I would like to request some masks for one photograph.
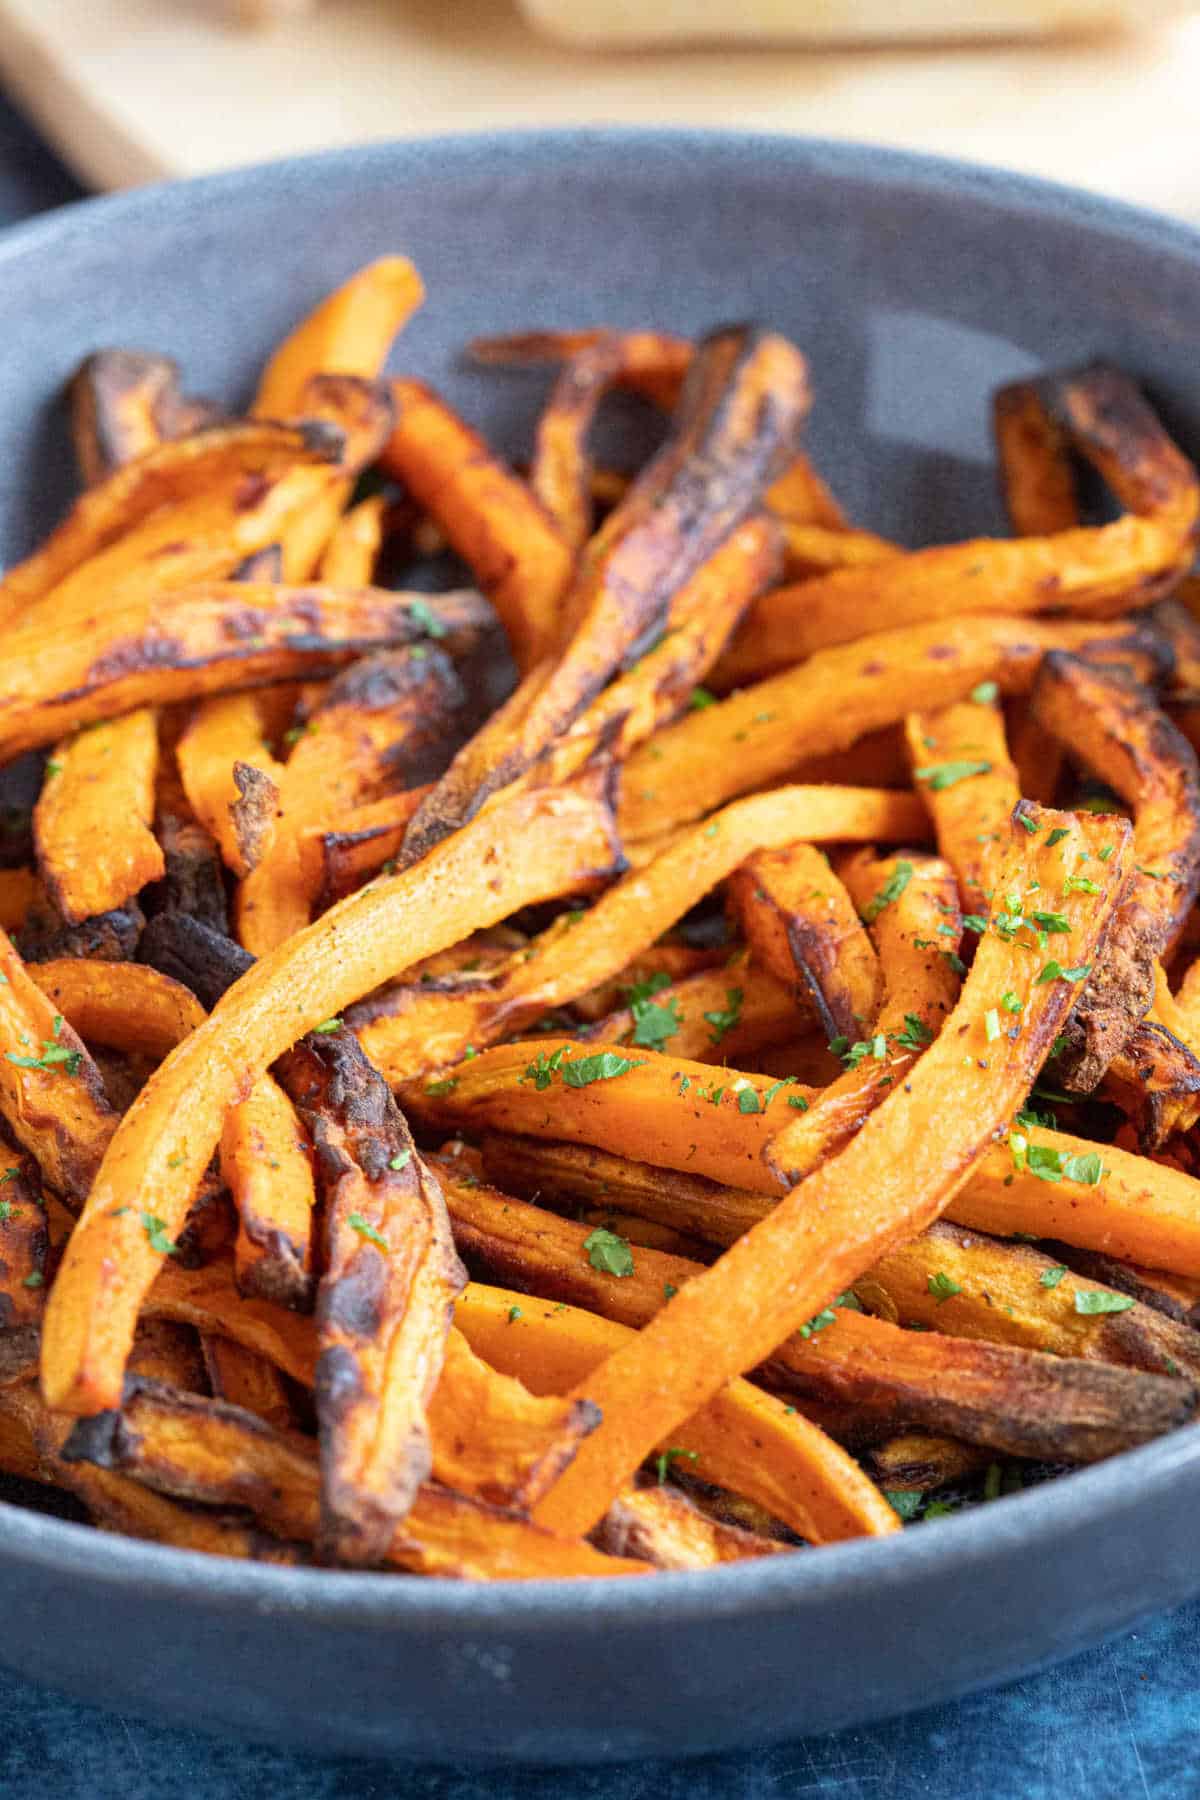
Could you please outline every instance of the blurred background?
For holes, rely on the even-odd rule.
[[[1175,0],[0,0],[0,83],[77,176],[89,187],[112,188],[356,142],[483,128],[584,123],[705,125],[806,133],[887,143],[1015,167],[1200,220],[1200,10]]]

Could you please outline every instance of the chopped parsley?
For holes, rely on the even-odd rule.
[[[807,1112],[809,1109],[809,1102],[807,1098],[803,1096],[788,1096],[788,1106],[801,1112]]]
[[[342,1021],[340,1017],[333,1017],[313,1026],[313,1031],[318,1034],[330,1034],[342,1028]]]
[[[14,1217],[19,1216],[18,1210],[9,1200],[0,1200],[0,1223],[8,1221]]]
[[[1018,813],[1016,816],[1018,822],[1025,830],[1030,835],[1036,834],[1039,829],[1038,823],[1035,819],[1024,813]]]
[[[762,1105],[760,1095],[753,1087],[747,1086],[738,1091],[737,1099],[739,1112],[743,1114],[755,1114],[766,1109]]]
[[[1081,1154],[1065,1154],[1053,1148],[1031,1143],[1021,1132],[1011,1131],[1008,1141],[1015,1167],[1049,1183],[1056,1183],[1064,1179],[1088,1186],[1097,1186],[1101,1180],[1104,1172],[1099,1153],[1094,1151]]]
[[[998,684],[992,680],[979,683],[971,692],[970,699],[977,704],[993,704],[998,697],[999,691]]]
[[[675,1296],[679,1290],[675,1285],[669,1282],[664,1282],[663,1287],[664,1300],[669,1300]]]
[[[920,1049],[933,1042],[933,1033],[919,1016],[911,1013],[905,1013],[904,1030],[893,1035],[892,1043],[907,1049]]]
[[[1097,853],[1098,857],[1101,862],[1106,863],[1110,860],[1114,853],[1115,849],[1115,845],[1109,844],[1101,848]]]
[[[871,924],[886,907],[900,898],[910,882],[915,869],[910,861],[899,860],[892,875],[881,890],[869,901],[861,916],[865,923]]]
[[[1064,914],[1044,911],[1031,911],[1028,918],[1043,931],[1051,935],[1069,934],[1071,927],[1070,921]]]
[[[1023,1008],[1023,1001],[1011,990],[1005,992],[1000,999],[1000,1007],[1005,1011],[1011,1014],[1019,1014]]]
[[[83,1051],[70,1049],[52,1040],[42,1040],[42,1054],[36,1057],[7,1051],[7,1060],[19,1067],[27,1069],[38,1069],[48,1071],[57,1066],[62,1066],[69,1077],[77,1075],[82,1063]]]
[[[29,1289],[38,1289],[44,1286],[45,1277],[40,1270],[32,1270],[23,1280],[22,1285]]]
[[[963,928],[978,934],[983,933],[987,928],[988,921],[986,917],[980,914],[964,914],[961,921]]]
[[[672,998],[663,1005],[652,997],[671,984],[671,976],[665,972],[659,971],[632,988],[629,998],[630,1011],[634,1022],[631,1040],[633,1045],[659,1050],[680,1030],[683,1022],[677,999]]]
[[[984,1019],[986,1040],[991,1043],[1001,1036],[1001,1028],[998,1010],[994,1008],[987,1010]]]
[[[537,1091],[543,1091],[551,1085],[554,1073],[558,1070],[566,1054],[566,1046],[561,1046],[548,1056],[546,1052],[540,1052],[535,1062],[529,1064],[520,1080],[521,1084],[532,1080]]]
[[[411,1151],[403,1150],[390,1159],[388,1163],[388,1168],[395,1172],[402,1170],[411,1161]]]
[[[715,1045],[720,1043],[727,1032],[737,1025],[740,1020],[744,994],[743,990],[739,988],[726,989],[726,1009],[708,1011],[703,1014],[705,1022],[711,1026],[711,1042]]]
[[[507,1318],[509,1323],[514,1322],[522,1317],[522,1310],[519,1305],[513,1304],[508,1310]]]
[[[408,602],[408,612],[410,617],[424,634],[436,640],[446,636],[446,623],[437,616],[423,599],[415,598]]]
[[[1092,969],[1090,964],[1066,968],[1052,958],[1042,968],[1035,980],[1035,985],[1044,985],[1055,980],[1062,980],[1077,983],[1086,979]]]
[[[883,1495],[901,1520],[907,1523],[915,1519],[920,1509],[923,1496],[919,1490],[883,1490]]]
[[[1092,895],[1099,894],[1101,890],[1097,883],[1086,877],[1072,874],[1065,879],[1063,889],[1064,895],[1076,892],[1080,892]]]
[[[1058,1287],[1067,1272],[1066,1265],[1059,1265],[1045,1270],[1041,1275],[1039,1279],[1040,1286],[1047,1289],[1053,1289]]]
[[[659,1486],[665,1484],[672,1463],[681,1460],[696,1462],[699,1455],[697,1451],[677,1448],[668,1448],[657,1455],[654,1460]]]
[[[430,1097],[444,1097],[454,1092],[458,1084],[457,1078],[449,1077],[426,1085],[424,1090],[426,1095]]]
[[[158,1254],[167,1255],[174,1255],[178,1253],[178,1246],[168,1235],[165,1221],[143,1210],[140,1215],[141,1221],[151,1248]]]
[[[630,1059],[610,1050],[568,1062],[562,1062],[559,1071],[565,1084],[570,1087],[581,1088],[597,1081],[613,1079],[644,1064],[644,1059]]]
[[[1064,839],[1070,836],[1070,828],[1062,827],[1052,829],[1047,838],[1047,847],[1053,847]]]
[[[969,778],[990,772],[993,765],[988,761],[952,760],[943,763],[917,768],[914,772],[916,779],[927,783],[932,792],[943,791]]]
[[[1086,1316],[1122,1313],[1132,1308],[1136,1302],[1132,1296],[1101,1290],[1076,1290],[1074,1296],[1075,1313]]]
[[[365,1218],[358,1211],[349,1215],[347,1222],[350,1228],[361,1236],[377,1246],[385,1250],[390,1249],[388,1239],[381,1233]]]
[[[703,686],[696,686],[692,691],[688,702],[690,710],[703,710],[717,704],[716,696]]]
[[[928,1291],[935,1299],[939,1305],[963,1291],[961,1286],[945,1273],[939,1270],[928,1278]]]
[[[617,1233],[604,1227],[597,1227],[584,1239],[583,1246],[592,1267],[598,1271],[618,1277],[628,1277],[634,1273],[634,1260],[629,1242]]]

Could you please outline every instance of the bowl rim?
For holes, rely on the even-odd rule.
[[[116,1587],[135,1583],[147,1599],[175,1600],[228,1610],[301,1611],[330,1625],[446,1627],[495,1623],[508,1636],[560,1631],[568,1603],[577,1626],[653,1624],[790,1612],[831,1595],[868,1598],[934,1574],[962,1578],[997,1556],[1049,1551],[1064,1532],[1146,1504],[1200,1462],[1200,1422],[1110,1460],[940,1521],[935,1532],[908,1529],[882,1540],[858,1538],[798,1554],[700,1571],[602,1579],[475,1582],[264,1564],[199,1554],[107,1533],[0,1501],[0,1559]],[[0,275],[26,254],[42,253],[76,234],[108,229],[130,216],[151,227],[157,216],[303,188],[331,172],[370,182],[384,176],[527,171],[531,163],[583,169],[605,159],[720,159],[750,168],[768,158],[802,173],[962,197],[1103,233],[1200,264],[1200,229],[1126,202],[1002,168],[845,140],[746,131],[593,127],[460,133],[322,151],[73,202],[0,233]]]

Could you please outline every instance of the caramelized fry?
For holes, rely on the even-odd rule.
[[[73,925],[122,906],[165,872],[164,854],[151,828],[158,757],[157,723],[153,711],[142,709],[113,721],[99,724],[58,745],[46,765],[46,778],[35,812],[35,836],[40,874],[58,912]]]

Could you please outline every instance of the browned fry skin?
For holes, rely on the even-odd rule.
[[[322,1544],[331,1558],[356,1563],[379,1561],[431,1466],[425,1410],[437,1381],[455,1297],[467,1279],[456,1257],[439,1185],[414,1150],[411,1135],[383,1080],[369,1064],[350,1033],[341,1028],[311,1035],[280,1061],[278,1072],[312,1138],[325,1210],[325,1271],[318,1290],[317,1313],[320,1348],[316,1379],[322,1470]]]
[[[1196,583],[1194,576],[1181,584],[1174,597],[1155,606],[1150,614],[1155,628],[1165,639],[1171,654],[1171,666],[1166,675],[1163,704],[1194,748],[1200,747],[1200,621],[1195,610]]]
[[[406,839],[406,854],[414,858],[474,814],[488,798],[517,780],[558,740],[613,677],[646,653],[666,628],[682,628],[688,621],[673,611],[673,602],[757,509],[763,492],[794,439],[809,402],[804,360],[785,340],[768,333],[733,327],[708,339],[693,365],[672,436],[589,544],[565,601],[559,653],[531,669],[514,696],[464,749],[414,819]],[[597,746],[586,734],[578,746],[578,766]],[[571,771],[564,765],[556,769],[560,780]]]
[[[627,1488],[616,1500],[591,1535],[593,1543],[610,1554],[641,1559],[660,1569],[675,1570],[708,1568],[742,1560],[785,1553],[787,1546],[707,1515],[676,1488],[663,1484],[644,1484]]]
[[[1079,524],[1079,509],[1068,430],[1047,405],[1041,385],[1036,382],[1016,382],[997,390],[993,402],[993,428],[999,461],[1001,485],[1012,529],[1019,536],[1038,536],[1068,530]]]
[[[927,548],[794,584],[763,597],[749,610],[733,649],[734,656],[763,658],[764,646],[755,640],[790,639],[790,661],[883,627],[985,609],[1006,613],[1069,612],[1093,617],[1127,611],[1170,590],[1190,560],[1200,500],[1198,477],[1132,383],[1116,370],[1096,365],[1049,380],[1044,387],[1075,448],[1095,467],[1126,511],[1110,524],[1012,540],[983,539]]]
[[[205,1359],[197,1333],[188,1325],[174,1321],[147,1318],[139,1321],[128,1367],[131,1375],[167,1383],[186,1392],[204,1393],[208,1391],[208,1374]]]
[[[219,1149],[221,1170],[238,1212],[238,1234],[235,1255],[239,1291],[303,1311],[312,1309],[314,1289],[311,1243],[315,1197],[311,1144],[292,1106],[273,1079],[266,1077],[258,1082],[248,1097],[228,1113]]]
[[[868,1471],[884,1490],[928,1492],[968,1478],[985,1468],[991,1459],[990,1450],[945,1437],[907,1431],[873,1446],[864,1459]]]
[[[563,362],[604,341],[615,339],[621,346],[621,370],[616,384],[641,393],[668,412],[678,404],[681,388],[696,353],[692,341],[666,332],[646,331],[619,332],[605,328],[588,328],[574,331],[535,331],[474,339],[467,345],[467,355],[482,364],[500,366]]]
[[[123,349],[109,349],[92,353],[80,365],[67,386],[73,444],[84,483],[92,486],[120,466],[142,456],[166,440],[181,437],[217,422],[218,410],[211,402],[185,397],[180,393],[178,364],[166,355]]]
[[[1065,759],[1061,743],[1036,719],[1026,702],[1016,702],[1016,720],[1011,720],[1008,734],[1010,753],[1019,793],[1044,805],[1053,805],[1057,797]]]
[[[54,747],[34,816],[39,873],[56,910],[74,926],[94,916],[119,909],[164,872],[163,852],[151,828],[158,754],[157,725],[153,711],[143,708],[122,718],[101,724]]]
[[[888,1318],[990,1342],[1045,1350],[1062,1357],[1102,1362],[1155,1372],[1175,1372],[1200,1380],[1200,1334],[1140,1301],[1123,1312],[1080,1314],[1075,1299],[1077,1290],[1116,1293],[1116,1288],[1089,1275],[1081,1280],[1074,1272],[1076,1251],[1063,1251],[1063,1262],[1033,1246],[1001,1240],[943,1220],[915,1240],[883,1257],[853,1288],[864,1305]]]
[[[1069,1030],[1069,1042],[1059,1064],[1064,1083],[1077,1093],[1091,1092],[1145,1015],[1154,997],[1154,962],[1170,947],[1192,904],[1200,877],[1200,773],[1195,752],[1156,704],[1150,693],[1116,666],[1100,667],[1078,656],[1053,652],[1044,662],[1033,696],[1034,713],[1089,769],[1128,802],[1134,813],[1136,866],[1099,965],[1092,973]]]
[[[1174,1133],[1188,1131],[1200,1116],[1200,1059],[1163,1025],[1147,1017],[1141,1021],[1108,1066],[1101,1085],[1102,1096],[1118,1105],[1135,1126],[1139,1148],[1147,1154],[1161,1147]]]
[[[26,1366],[36,1338],[36,1329],[44,1309],[49,1238],[37,1164],[31,1156],[15,1149],[5,1137],[0,1135],[0,1384],[15,1379]]]
[[[176,747],[178,772],[192,810],[218,842],[227,865],[238,875],[245,877],[261,857],[273,834],[279,787],[284,772],[269,748],[262,693],[247,692],[215,696],[198,704]]]
[[[592,532],[591,465],[587,449],[587,435],[601,400],[621,370],[623,357],[620,337],[602,335],[566,360],[538,422],[535,446],[529,477],[533,492],[566,541],[576,551],[581,550]]]
[[[21,955],[28,964],[65,959],[117,962],[129,960],[135,955],[145,923],[145,917],[139,904],[133,900],[123,907],[87,919],[77,926],[69,925],[38,883],[20,930],[18,944]]]
[[[99,1072],[79,1037],[30,978],[7,937],[0,932],[0,1113],[14,1137],[34,1158],[46,1182],[69,1203],[82,1204],[119,1119],[106,1099]]]
[[[793,1109],[767,1151],[770,1166],[791,1184],[801,1179],[845,1143],[939,1033],[959,994],[961,923],[954,877],[947,862],[920,855],[876,859],[865,849],[843,860],[841,870],[851,907],[868,921],[883,987],[883,1006],[843,1052],[848,1065],[805,1109]]]
[[[204,1334],[200,1341],[209,1383],[213,1396],[252,1413],[276,1430],[287,1433],[296,1427],[296,1412],[283,1373],[263,1356],[227,1338],[213,1334]]]
[[[206,430],[184,440],[164,444],[120,468],[82,496],[56,531],[24,562],[8,572],[0,586],[0,624],[7,628],[20,616],[46,616],[60,627],[94,610],[103,598],[145,598],[170,587],[227,576],[248,554],[271,542],[300,497],[294,483],[313,469],[338,470],[350,451],[347,431],[322,419],[291,426],[243,421]]]
[[[228,931],[228,910],[220,857],[216,841],[188,811],[184,800],[181,809],[166,811],[160,806],[154,827],[163,855],[163,877],[145,898],[146,910],[151,917],[166,913],[184,914],[219,932]]]
[[[553,1484],[574,1455],[579,1440],[598,1424],[598,1411],[588,1403],[559,1396],[534,1396],[517,1380],[490,1367],[454,1327],[447,1336],[445,1362],[427,1411],[433,1452],[432,1475],[439,1485],[492,1504],[526,1512]]]
[[[906,723],[909,756],[915,783],[927,806],[936,830],[939,850],[955,871],[964,911],[987,918],[992,910],[996,847],[1006,839],[1010,816],[1021,795],[1016,770],[1008,755],[1003,715],[995,704],[967,700],[933,713],[911,713]]]
[[[407,596],[386,590],[339,590],[219,582],[104,607],[82,618],[77,632],[30,615],[5,634],[0,666],[0,759],[53,742],[65,733],[144,705],[192,698],[224,689],[329,672],[369,651],[423,640],[431,613],[445,632],[443,647],[453,652],[477,641],[492,621],[489,607],[476,595]]]
[[[959,1437],[1016,1455],[1075,1461],[1092,1461],[1172,1428],[1189,1417],[1197,1393],[1190,1381],[1165,1381],[1153,1376],[935,1335],[919,1335],[841,1308],[781,1345],[757,1374],[768,1388],[791,1399],[843,1405],[878,1436],[911,1425]],[[586,1247],[589,1227],[562,1220],[484,1186],[464,1183],[440,1163],[457,1240],[469,1262],[493,1278],[544,1298],[582,1305],[625,1324],[643,1326],[665,1303],[665,1287],[678,1289],[700,1269],[683,1258],[639,1247],[630,1272],[619,1278],[591,1264]]]
[[[726,887],[730,909],[757,960],[776,977],[810,999],[829,1037],[855,1041],[870,1035],[883,989],[878,959],[851,898],[830,867],[827,857],[813,846],[801,843],[780,850],[756,852],[731,877]]]
[[[1133,1297],[1136,1302],[1194,1330],[1200,1329],[1200,1282],[1116,1259],[1102,1253],[1059,1244],[1048,1240],[1040,1246],[1044,1254],[1067,1264],[1076,1274],[1086,1277],[1092,1284],[1100,1284]]]
[[[267,1531],[288,1540],[319,1541],[321,1526],[317,1471],[310,1439],[273,1430],[254,1414],[227,1403],[186,1394],[135,1377],[128,1383],[121,1411],[78,1422],[64,1446],[63,1461],[131,1472],[149,1488],[205,1505],[247,1509]],[[377,1560],[421,1573],[479,1579],[544,1575],[635,1573],[645,1566],[630,1559],[609,1559],[585,1545],[560,1541],[513,1516],[432,1485],[423,1488],[394,1542],[387,1542]]]

